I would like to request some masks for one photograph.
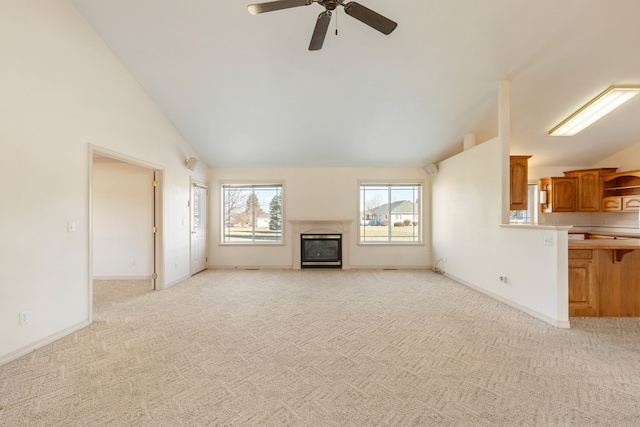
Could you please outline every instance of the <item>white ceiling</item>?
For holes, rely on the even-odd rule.
[[[611,84],[640,84],[640,1],[636,0],[362,0],[358,2],[397,22],[399,27],[387,37],[337,9],[338,36],[334,35],[336,20],[335,13],[322,51],[307,51],[316,18],[323,8],[317,4],[256,15],[249,14],[246,7],[252,0],[71,0],[190,143],[209,167],[423,166],[461,151],[464,135],[475,132],[478,142],[497,135],[497,92],[500,80],[511,80],[511,120],[512,154],[530,154],[532,166],[590,165],[640,140],[640,95],[575,137],[547,137],[547,131]]]

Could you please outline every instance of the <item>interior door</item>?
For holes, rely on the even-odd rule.
[[[191,184],[191,198],[190,202],[191,214],[191,275],[195,274],[207,268],[207,200],[208,192],[206,183],[198,181],[192,179]]]

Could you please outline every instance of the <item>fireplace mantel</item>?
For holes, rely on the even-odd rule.
[[[293,254],[293,269],[301,269],[301,234],[308,234],[312,233],[323,234],[329,234],[333,233],[342,234],[342,269],[350,269],[350,227],[353,220],[288,220],[292,224]]]

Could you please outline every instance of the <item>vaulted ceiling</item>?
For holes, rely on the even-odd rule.
[[[575,137],[549,137],[546,132],[611,84],[640,84],[640,24],[640,2],[636,0],[593,1],[577,0],[357,0],[361,4],[399,23],[397,29],[387,37],[336,8],[322,51],[307,50],[318,14],[325,8],[315,4],[251,16],[246,7],[252,0],[71,0],[209,167],[421,166],[460,152],[465,134],[474,133],[478,142],[497,135],[497,94],[500,80],[511,81],[511,153],[532,155],[532,166],[587,166],[640,140],[640,95]]]

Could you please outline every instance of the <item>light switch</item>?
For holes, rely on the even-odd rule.
[[[553,246],[553,240],[552,236],[544,236],[544,246]]]
[[[68,224],[68,232],[71,233],[75,232],[75,222],[73,221],[69,221]]]

